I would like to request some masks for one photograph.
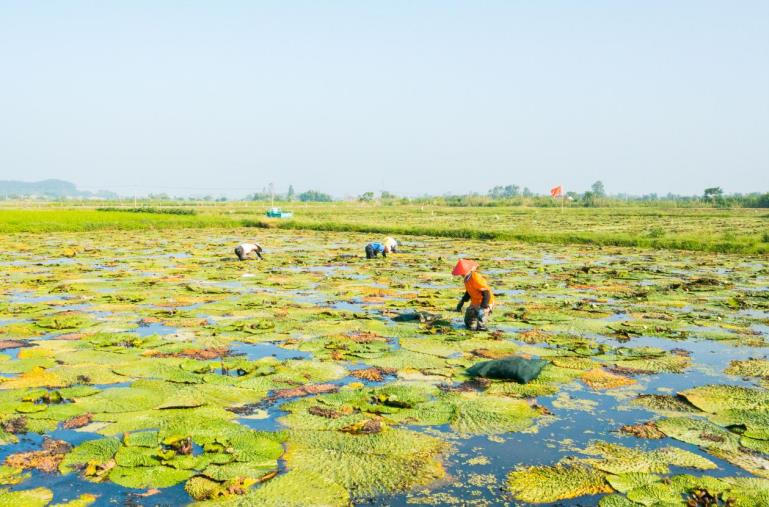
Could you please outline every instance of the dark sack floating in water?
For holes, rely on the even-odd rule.
[[[409,312],[403,313],[392,318],[393,321],[398,322],[430,322],[438,320],[440,317],[437,315],[426,312],[413,311],[415,312]]]
[[[478,363],[467,369],[467,373],[471,376],[478,377],[478,376],[493,379],[498,379],[513,380],[519,383],[525,384],[538,377],[542,369],[549,361],[538,359],[527,359],[519,357],[511,357],[495,360],[486,361]]]

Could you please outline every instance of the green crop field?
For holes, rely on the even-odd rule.
[[[661,505],[768,506],[769,502],[769,269],[766,210],[487,208],[347,203],[282,205],[296,213],[293,220],[266,220],[264,203],[158,204],[143,212],[102,202],[101,207],[48,204],[0,210],[0,505],[269,505],[273,506],[426,505],[528,505],[626,507]],[[468,331],[455,307],[465,288],[450,272],[459,258],[476,259],[497,300],[486,331]],[[546,361],[538,377],[529,383],[469,375],[471,365],[512,356]],[[367,242],[384,239],[385,233],[397,235],[400,252],[367,260],[362,249]],[[237,261],[232,249],[247,239],[264,245],[264,260]]]
[[[47,205],[37,208],[0,208],[0,232],[42,232],[117,229],[223,227],[273,227],[293,229],[423,235],[471,239],[489,239],[562,244],[587,244],[742,253],[769,253],[769,210],[760,209],[624,208],[572,208],[462,207],[404,204],[385,205],[361,203],[296,203],[283,205],[295,211],[294,219],[267,219],[264,215],[265,203],[190,204],[180,209],[195,212],[191,215],[177,215],[169,213],[131,213],[132,207],[126,207],[126,211],[99,211],[94,207]],[[181,208],[177,204],[164,207],[172,212]],[[109,210],[120,209],[112,203]],[[164,206],[152,206],[157,210],[163,210]]]

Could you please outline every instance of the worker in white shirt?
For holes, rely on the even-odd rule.
[[[397,241],[393,238],[391,237],[387,237],[384,241],[384,246],[387,252],[397,253],[397,249],[398,245]]]
[[[255,243],[244,243],[239,245],[235,248],[235,252],[238,257],[238,259],[242,261],[248,259],[253,252],[259,259],[263,259],[262,252],[263,250],[261,246]]]

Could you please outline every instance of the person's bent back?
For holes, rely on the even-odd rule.
[[[366,258],[369,259],[375,258],[377,255],[381,253],[382,257],[386,257],[387,249],[382,243],[376,242],[366,244],[365,249]]]
[[[396,240],[395,239],[391,237],[387,237],[384,242],[384,245],[387,252],[397,253],[398,244]]]
[[[254,243],[244,243],[239,245],[235,248],[235,252],[239,260],[243,261],[249,258],[254,253],[259,259],[263,259],[262,253],[263,251],[262,247],[258,244]]]

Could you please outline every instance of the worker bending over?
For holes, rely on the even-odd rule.
[[[261,246],[255,243],[244,243],[239,245],[235,248],[235,252],[239,260],[242,261],[248,259],[253,252],[259,259],[263,259],[262,252],[263,250]]]
[[[370,243],[365,246],[366,259],[370,259],[375,258],[379,253],[382,257],[386,257],[388,253],[397,253],[397,247],[398,245],[396,240],[388,236],[383,243],[375,242]]]
[[[385,248],[389,250],[388,251],[393,253],[397,253],[398,244],[396,240],[395,239],[391,237],[386,237],[384,243]]]
[[[477,272],[479,266],[477,262],[470,260],[460,259],[453,270],[451,275],[462,276],[464,280],[465,292],[455,310],[461,313],[463,305],[470,300],[470,305],[465,312],[464,321],[467,328],[471,330],[486,330],[486,320],[493,310],[494,302],[494,296],[490,287],[483,276]]]

